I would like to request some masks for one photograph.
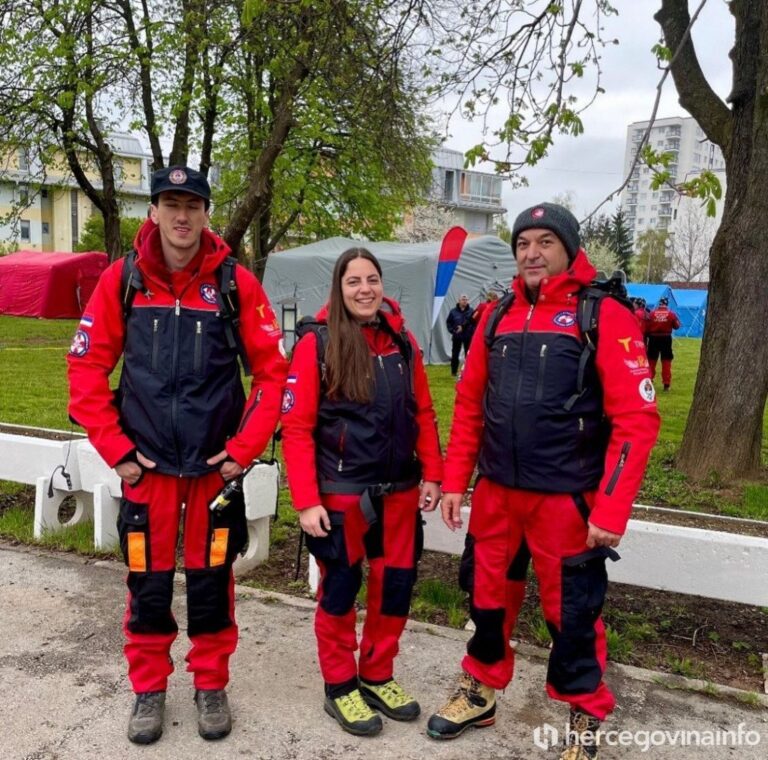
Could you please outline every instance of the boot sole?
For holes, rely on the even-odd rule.
[[[496,719],[494,714],[492,717],[469,723],[461,728],[457,732],[449,734],[440,733],[427,728],[426,732],[429,737],[436,740],[449,740],[457,738],[470,728],[481,728],[488,727],[495,724]]]
[[[360,736],[373,736],[378,734],[382,730],[382,726],[375,726],[371,729],[357,729],[347,723],[330,707],[326,704],[324,704],[324,710],[329,715],[338,723],[343,730],[353,735]]]
[[[228,736],[231,732],[231,727],[225,730],[211,731],[204,731],[200,729],[198,730],[199,736],[208,741],[214,741],[222,739]]]
[[[159,740],[162,736],[162,729],[157,735],[153,735],[147,736],[141,734],[133,735],[135,736],[128,735],[129,741],[135,744],[142,745],[148,745],[154,743]]]
[[[364,700],[368,706],[382,713],[391,719],[402,722],[410,722],[416,720],[421,712],[420,707],[417,703],[415,714],[405,715],[390,708],[382,701],[377,697],[369,692],[365,691],[361,688],[361,692]]]

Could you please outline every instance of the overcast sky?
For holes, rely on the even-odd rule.
[[[585,132],[578,138],[555,135],[555,144],[539,165],[525,172],[530,186],[512,190],[510,183],[504,183],[503,199],[510,225],[518,212],[529,206],[568,191],[573,194],[575,211],[580,219],[621,184],[627,124],[647,120],[651,113],[657,85],[661,75],[651,49],[660,39],[659,25],[652,18],[661,3],[656,0],[618,0],[614,4],[621,14],[606,21],[605,38],[619,38],[620,44],[607,46],[602,53],[603,87],[606,91],[582,116]],[[693,37],[700,63],[710,83],[724,99],[730,90],[732,65],[728,55],[733,43],[734,25],[724,0],[708,0],[693,29]],[[449,125],[446,147],[464,151],[482,140],[479,125],[454,119]],[[673,81],[670,75],[666,81],[657,117],[689,116],[678,103]],[[701,0],[690,0],[691,13]],[[617,205],[615,201],[602,210],[613,210]]]

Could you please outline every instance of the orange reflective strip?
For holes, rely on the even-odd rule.
[[[147,572],[145,533],[133,532],[127,534],[128,546],[128,562],[129,570],[135,572]]]
[[[211,542],[209,564],[212,567],[222,565],[225,563],[228,540],[229,528],[216,528],[213,532],[213,537]]]

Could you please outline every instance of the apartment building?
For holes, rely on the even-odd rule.
[[[706,170],[714,172],[719,178],[725,193],[725,163],[719,147],[707,139],[703,131],[692,117],[673,117],[655,120],[649,136],[649,144],[656,152],[671,152],[674,157],[669,167],[671,184],[683,183]],[[663,186],[656,190],[651,189],[653,173],[649,167],[639,164],[634,168],[627,187],[622,191],[621,202],[635,245],[640,234],[649,229],[664,229],[674,234],[676,220],[686,204],[701,203],[701,199],[693,199],[680,196],[672,187]],[[628,174],[641,140],[647,129],[649,121],[631,123],[628,127],[624,161],[624,177]],[[722,212],[722,200],[718,204],[718,225]]]
[[[495,217],[506,213],[507,209],[502,206],[502,177],[491,173],[464,169],[464,155],[461,151],[444,148],[438,148],[433,154],[433,179],[429,200],[451,210],[456,218],[456,222],[472,233],[486,234],[494,231]]]
[[[10,223],[0,224],[0,243],[15,243],[20,248],[43,251],[72,251],[76,246],[86,221],[95,211],[94,206],[78,186],[67,169],[63,156],[59,168],[48,166],[41,186],[41,167],[37,158],[19,150],[13,155],[7,155],[0,166],[0,220],[15,209],[20,208],[19,220],[14,230]],[[115,171],[123,212],[127,216],[146,217],[150,194],[150,177],[152,156],[145,151],[137,137],[126,133],[114,133],[109,136],[109,142],[116,155]],[[96,172],[92,170],[86,173],[96,187],[100,187]]]

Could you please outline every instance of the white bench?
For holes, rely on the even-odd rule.
[[[105,550],[118,542],[116,527],[121,491],[120,480],[116,474],[101,458],[84,436],[65,432],[5,425],[6,432],[0,432],[0,479],[35,485],[34,535],[37,539],[46,531],[54,531],[92,519],[94,524],[94,547]],[[276,508],[279,480],[278,465],[259,464],[250,471],[244,480],[244,494],[249,541],[245,553],[235,561],[235,573],[245,573],[269,557],[269,521]],[[66,522],[62,522],[59,515],[62,504],[69,496],[75,499],[75,512]],[[64,463],[69,482],[61,468]],[[53,440],[51,435],[68,440]]]

